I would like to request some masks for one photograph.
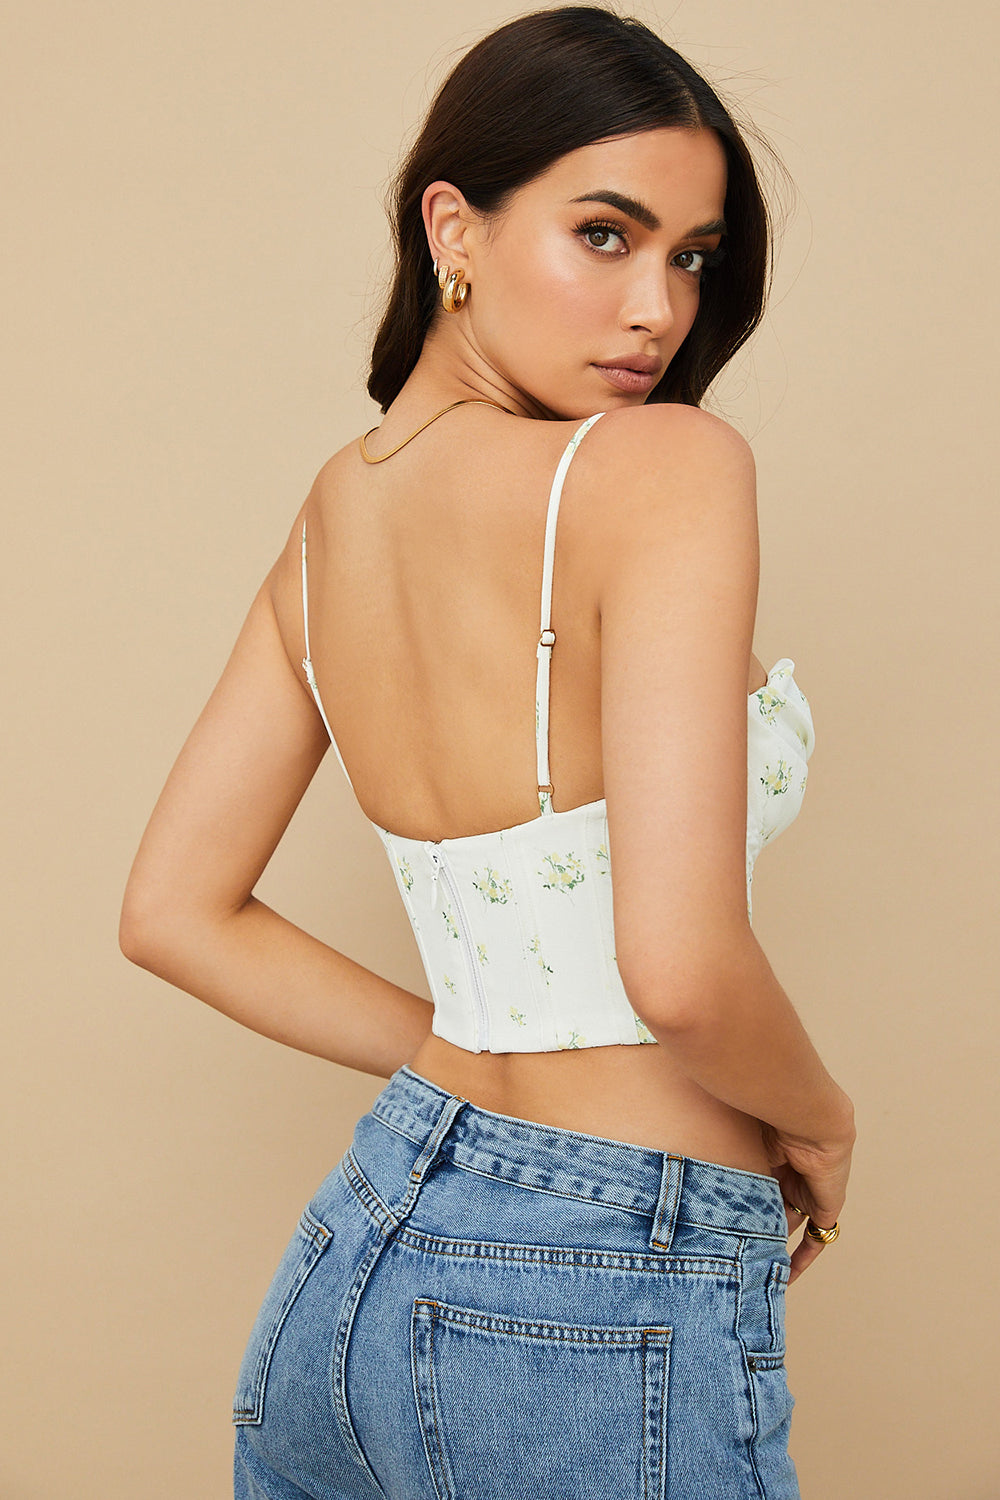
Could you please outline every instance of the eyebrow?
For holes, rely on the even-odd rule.
[[[662,227],[659,219],[653,211],[641,201],[607,188],[597,188],[568,201],[574,203],[593,202],[602,203],[617,209],[650,230],[657,230]],[[725,219],[719,218],[693,228],[686,237],[727,233]]]

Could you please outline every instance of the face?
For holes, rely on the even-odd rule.
[[[701,278],[722,238],[727,175],[724,150],[714,131],[664,127],[589,145],[560,158],[546,173],[520,191],[503,217],[491,225],[466,214],[461,240],[470,292],[452,330],[471,366],[531,415],[570,418],[644,402],[686,337],[698,312]]]

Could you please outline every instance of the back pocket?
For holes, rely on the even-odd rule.
[[[238,1425],[258,1424],[262,1422],[267,1377],[273,1353],[286,1318],[312,1270],[332,1239],[332,1233],[306,1209],[283,1255],[258,1313],[241,1363],[233,1406],[233,1422]]]
[[[667,1463],[667,1405],[671,1327],[582,1326],[505,1316],[428,1299],[415,1299],[411,1323],[411,1352],[419,1422],[437,1500],[521,1500],[525,1495],[586,1496],[588,1500],[665,1500]]]

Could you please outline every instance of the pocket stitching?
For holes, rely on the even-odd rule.
[[[444,1449],[436,1364],[434,1358],[434,1337],[438,1322],[453,1324],[466,1332],[500,1334],[517,1339],[534,1339],[555,1344],[630,1349],[640,1352],[643,1413],[643,1500],[664,1500],[667,1470],[667,1398],[670,1357],[674,1328],[666,1325],[577,1325],[545,1319],[524,1318],[442,1302],[431,1297],[416,1297],[411,1308],[411,1360],[418,1419],[429,1473],[437,1500],[455,1500],[454,1479]],[[656,1356],[659,1369],[658,1383],[649,1367],[649,1361]],[[655,1385],[659,1387],[657,1411],[651,1410]]]
[[[235,1425],[259,1425],[263,1419],[263,1409],[270,1364],[283,1325],[310,1275],[333,1236],[331,1231],[306,1209],[302,1213],[295,1232],[305,1241],[299,1259],[295,1262],[284,1295],[275,1311],[266,1333],[261,1336],[251,1379],[240,1379],[237,1399],[248,1390],[253,1394],[253,1405],[233,1405],[232,1420]]]
[[[782,1313],[777,1298],[783,1297],[790,1269],[784,1262],[777,1260],[772,1263],[766,1283],[766,1296],[768,1311],[768,1328],[771,1353],[783,1351],[783,1341],[781,1334],[783,1324]]]

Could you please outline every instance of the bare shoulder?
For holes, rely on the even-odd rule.
[[[698,408],[673,403],[609,412],[588,434],[575,456],[574,495],[578,521],[576,532],[597,595],[603,594],[610,576],[627,558],[664,547],[680,558],[690,547],[702,558],[737,549],[744,567],[756,568],[757,509],[755,464],[749,443],[731,424]]]
[[[624,501],[642,505],[692,493],[692,485],[699,485],[701,498],[709,502],[722,488],[752,490],[756,474],[752,450],[748,442],[731,424],[704,410],[682,404],[663,404],[613,411],[597,424],[580,450],[585,483],[588,469],[594,480],[606,479],[612,471],[617,475],[616,489]]]

